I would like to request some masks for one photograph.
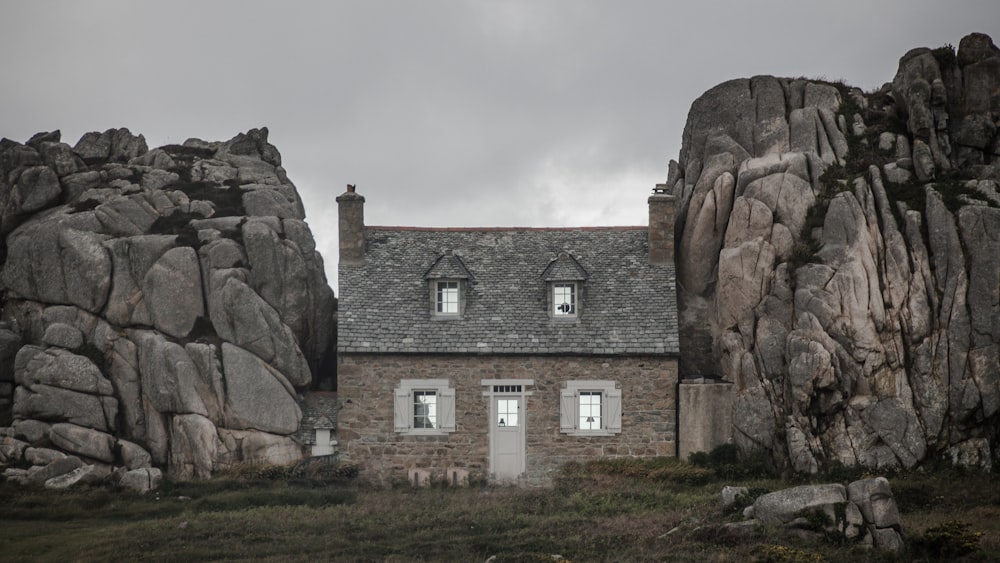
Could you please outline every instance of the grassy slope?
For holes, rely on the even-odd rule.
[[[928,547],[927,529],[954,519],[970,524],[969,532],[983,532],[977,550],[969,560],[1000,559],[1000,495],[990,475],[943,470],[935,473],[898,475],[890,478],[903,515],[904,531],[912,549],[893,558],[823,539],[804,539],[770,529],[753,538],[726,537],[713,526],[740,518],[723,512],[718,505],[718,492],[725,484],[745,484],[758,490],[774,490],[800,483],[749,477],[718,477],[726,472],[694,467],[671,459],[649,462],[615,462],[570,468],[550,489],[477,487],[462,489],[370,489],[342,480],[336,482],[269,480],[230,477],[205,483],[167,484],[159,494],[143,497],[97,489],[57,493],[6,484],[0,487],[0,559],[5,561],[350,560],[483,561],[495,554],[498,561],[541,561],[556,553],[574,561],[777,561],[936,560],[937,547],[962,538],[956,533]]]

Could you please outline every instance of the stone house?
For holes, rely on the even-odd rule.
[[[677,456],[678,337],[673,256],[673,197],[658,189],[649,199],[650,225],[638,227],[539,228],[434,228],[365,226],[363,215],[364,198],[351,187],[338,198],[340,225],[337,440],[341,460],[359,465],[366,476],[380,482],[407,479],[415,483],[442,481],[459,484],[474,476],[502,482],[545,482],[562,463],[608,457]]]

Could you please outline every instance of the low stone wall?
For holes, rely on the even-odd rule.
[[[676,449],[676,409],[677,359],[669,357],[391,355],[340,354],[338,372],[338,394],[342,407],[337,420],[341,460],[360,465],[363,477],[378,482],[411,480],[416,473],[418,481],[454,481],[457,474],[480,479],[489,476],[489,399],[484,394],[483,379],[532,379],[526,408],[526,471],[523,481],[544,484],[558,467],[567,462],[613,457],[675,456]],[[417,436],[395,433],[393,427],[393,391],[401,379],[436,379],[447,378],[455,390],[456,431],[444,436]],[[611,436],[570,436],[560,432],[560,391],[568,380],[614,380],[622,391],[622,433]]]

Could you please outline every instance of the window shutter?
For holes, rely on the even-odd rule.
[[[410,429],[412,425],[412,421],[410,418],[410,403],[412,400],[409,391],[406,389],[397,388],[394,393],[395,397],[394,404],[394,432],[404,432]]]
[[[621,390],[615,389],[609,389],[607,392],[607,432],[617,433],[621,431],[622,421],[622,395]]]
[[[560,405],[560,430],[565,433],[576,430],[577,424],[577,396],[574,390],[565,389],[561,390]]]
[[[439,405],[440,429],[447,432],[451,432],[455,430],[455,390],[452,388],[439,389]]]

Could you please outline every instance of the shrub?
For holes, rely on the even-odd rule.
[[[918,510],[925,510],[932,509],[940,503],[942,499],[934,494],[925,483],[892,482],[893,495],[898,507],[901,512],[914,512]]]
[[[938,64],[939,68],[942,73],[952,68],[957,65],[957,59],[955,47],[950,44],[946,44],[931,51]]]
[[[728,465],[734,465],[740,463],[740,456],[738,448],[732,444],[723,444],[716,447],[708,453],[708,462],[713,467],[718,467]]]
[[[681,464],[674,466],[666,466],[657,468],[650,471],[648,475],[649,480],[661,482],[671,482],[689,485],[700,485],[711,481],[714,476],[713,472],[687,464]]]
[[[863,478],[867,476],[869,470],[863,466],[857,465],[846,465],[838,461],[831,461],[822,465],[819,478],[825,482],[849,483]],[[880,474],[887,475],[890,470],[887,468],[882,468]]]
[[[805,519],[806,523],[800,527],[809,530],[819,532],[823,532],[832,527],[833,521],[829,515],[823,510],[819,508],[813,508],[800,511],[795,515]]]
[[[723,511],[727,514],[742,514],[745,509],[753,504],[761,496],[770,492],[770,489],[760,487],[749,487],[746,493],[737,495],[733,503]]]
[[[822,248],[822,243],[810,236],[796,242],[793,247],[792,254],[788,261],[790,274],[794,274],[797,269],[807,264],[816,262],[817,257],[819,252]]]
[[[770,461],[766,453],[762,451],[749,454],[741,454],[736,446],[732,444],[723,444],[708,452],[695,452],[689,455],[689,463],[697,467],[709,469],[714,476],[720,479],[736,479],[766,477],[772,476]]]
[[[970,554],[978,551],[982,532],[973,532],[968,530],[970,524],[957,520],[952,520],[940,525],[927,529],[924,533],[913,538],[911,544],[913,550],[937,557],[950,559]]]

